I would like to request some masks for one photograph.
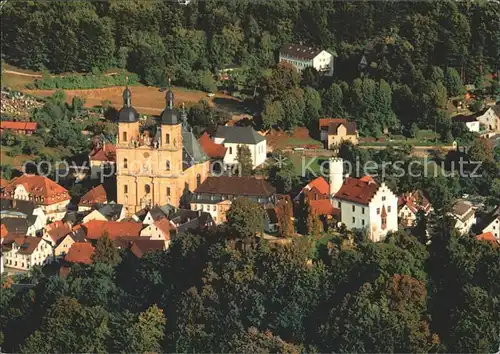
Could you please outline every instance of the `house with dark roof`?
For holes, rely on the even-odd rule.
[[[165,243],[161,240],[142,239],[138,239],[131,242],[130,248],[130,252],[138,258],[142,258],[147,253],[159,252],[163,251],[167,249]]]
[[[126,211],[123,205],[114,203],[110,203],[108,204],[102,205],[92,211],[83,217],[82,221],[83,223],[87,222],[91,220],[114,221],[120,221],[124,219],[126,215]]]
[[[454,204],[452,210],[450,214],[455,220],[455,228],[460,234],[464,235],[469,233],[472,227],[476,222],[475,210],[471,203],[467,201],[458,199]]]
[[[245,146],[250,150],[253,169],[264,163],[266,159],[267,149],[267,145],[266,138],[257,132],[250,126],[245,127],[233,126],[219,126],[213,138],[213,142],[218,145],[222,146],[225,150],[223,161],[226,165],[233,165],[237,164],[238,147]],[[204,144],[205,148],[209,145],[208,144]],[[208,147],[208,151],[210,152],[210,147]]]
[[[265,206],[274,202],[275,188],[265,180],[252,177],[228,176],[221,176],[219,177],[208,177],[199,187],[194,190],[190,204],[192,210],[204,211],[210,213],[215,223],[219,224],[226,221],[226,211],[230,208],[232,201],[238,197],[245,197],[258,203]]]
[[[358,145],[358,138],[359,136],[357,128],[356,122],[348,121],[347,119],[333,118],[320,118],[319,120],[320,140],[325,143],[326,148],[338,147],[343,141],[351,141],[354,145]]]
[[[365,176],[359,179],[350,177],[344,178],[343,169],[343,160],[340,158],[331,158],[329,170],[330,178],[330,193],[333,206],[340,210],[340,221],[349,229],[354,229],[363,230],[368,235],[369,239],[376,242],[384,239],[389,232],[394,232],[398,230],[398,198],[389,188],[385,183],[378,184],[371,176]]]
[[[332,76],[334,71],[334,54],[322,49],[300,44],[286,43],[281,48],[279,54],[279,63],[288,63],[292,65],[300,72],[308,67],[313,67],[320,73],[326,76]]]
[[[40,206],[30,201],[11,199],[13,200],[5,199],[0,199],[0,220],[3,220],[7,218],[18,218],[26,220],[27,228],[26,235],[34,236],[46,226],[47,220],[45,213]]]
[[[474,132],[479,132],[480,130],[480,123],[477,119],[477,117],[474,113],[473,115],[457,115],[451,118],[454,123],[460,123],[458,122],[464,123],[469,131]]]

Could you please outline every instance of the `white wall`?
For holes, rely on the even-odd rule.
[[[493,109],[489,108],[483,115],[477,117],[477,119],[481,124],[485,125],[487,130],[494,131],[500,131],[500,127],[499,127],[497,122],[498,118]]]
[[[490,232],[494,235],[497,240],[500,240],[500,222],[499,218],[494,219],[489,225],[482,230],[482,233]]]
[[[477,121],[473,121],[475,122],[466,122],[466,125],[469,131],[474,132],[479,132],[480,128],[480,123]]]
[[[255,168],[265,162],[266,156],[267,151],[266,140],[264,140],[257,144],[246,144],[226,143],[222,144],[227,148],[223,161],[225,164],[232,165],[237,163],[237,156],[238,146],[244,145],[248,147],[251,153],[252,161],[252,167]]]
[[[325,75],[330,76],[334,75],[333,74],[334,64],[334,59],[333,55],[324,50],[316,56],[313,60],[313,66],[316,70],[321,71],[322,71],[327,67],[329,66],[329,70],[325,71]]]

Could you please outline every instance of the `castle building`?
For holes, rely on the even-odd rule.
[[[332,158],[330,161],[330,189],[331,201],[334,207],[340,210],[340,221],[349,229],[365,230],[370,240],[377,242],[383,240],[389,232],[396,232],[398,229],[398,198],[389,188],[385,183],[377,184],[375,180],[370,176],[365,176],[359,179],[348,177],[344,179],[343,170],[343,160],[340,158]]]
[[[193,191],[205,180],[209,172],[209,159],[205,154],[187,124],[187,116],[184,110],[180,111],[174,108],[174,93],[169,89],[166,95],[166,107],[159,119],[153,127],[142,127],[139,121],[138,112],[131,106],[131,92],[127,86],[123,93],[123,99],[124,103],[118,114],[118,133],[116,149],[117,181],[117,195],[118,203],[125,206],[127,214],[130,215],[146,207],[169,204],[178,206],[182,196],[185,190]]]

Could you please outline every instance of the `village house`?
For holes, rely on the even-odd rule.
[[[225,154],[223,160],[224,164],[229,166],[237,164],[238,147],[245,146],[250,150],[252,163],[252,167],[254,169],[264,163],[266,159],[267,151],[266,138],[258,133],[250,126],[245,127],[231,126],[219,126],[214,136],[213,142],[225,148]],[[214,147],[206,143],[202,148],[206,149],[213,154]],[[203,144],[204,139],[202,141]]]
[[[306,46],[300,44],[286,43],[281,47],[279,54],[279,63],[285,62],[294,66],[299,73],[307,67],[312,67],[325,76],[332,76],[334,71],[334,55],[325,50]]]
[[[4,120],[0,121],[0,133],[3,133],[5,131],[10,131],[17,134],[27,135],[31,135],[35,132],[36,132],[37,127],[37,123],[35,122],[29,122],[7,121],[2,121]]]
[[[67,190],[50,179],[44,176],[25,174],[15,178],[2,190],[1,195],[2,198],[13,200],[26,200],[31,201],[40,206],[49,221],[61,220],[65,215],[67,206],[70,202],[71,198]]]
[[[67,253],[64,258],[64,261],[70,264],[83,264],[88,265],[92,264],[92,257],[95,252],[95,248],[92,244],[85,242],[76,242],[71,245]]]
[[[356,122],[347,121],[346,119],[332,118],[321,118],[319,121],[320,139],[325,145],[326,148],[330,149],[334,148],[338,148],[343,141],[349,141],[356,145],[358,144],[358,134]]]
[[[356,229],[365,230],[370,240],[375,242],[383,240],[389,232],[394,232],[398,230],[398,210],[397,212],[398,199],[396,195],[383,183],[379,185],[370,176],[366,176],[359,179],[348,177],[344,180],[343,171],[343,160],[340,158],[332,158],[330,161],[330,194],[332,197],[332,203],[334,207],[340,210],[340,221],[349,229]]]
[[[474,132],[479,132],[480,130],[480,123],[477,119],[475,115],[458,115],[453,117],[452,116],[452,121],[456,123],[460,122],[464,123],[469,131]]]
[[[226,221],[226,213],[229,209],[233,200],[239,197],[246,197],[264,206],[274,202],[275,188],[270,185],[268,181],[251,177],[227,176],[221,176],[219,177],[208,177],[199,187],[195,189],[190,203],[192,210],[206,211],[210,213],[215,223],[219,224]]]
[[[144,226],[143,224],[134,222],[126,221],[119,222],[113,221],[92,220],[80,225],[83,231],[87,240],[96,240],[106,235],[113,240],[121,238],[138,238]]]
[[[42,266],[52,261],[52,247],[40,237],[22,236],[14,236],[12,237],[7,237],[4,241],[2,245],[3,261],[5,266],[11,268],[21,270],[27,270],[36,265]]]
[[[428,200],[425,196],[422,191],[418,190],[413,192],[402,194],[398,199],[398,216],[400,225],[404,227],[414,227],[417,218],[417,214],[421,211],[427,216],[431,212],[432,208]]]
[[[109,175],[108,171],[115,168],[116,160],[116,147],[111,143],[105,143],[99,142],[97,146],[90,152],[89,157],[91,176],[92,179],[100,179],[102,174],[106,171],[106,175]]]
[[[484,130],[492,132],[500,132],[500,104],[496,105],[488,108],[476,114],[475,115],[476,119],[484,129]]]
[[[0,222],[4,223],[5,220],[14,219],[16,218],[25,220],[27,222],[22,224],[27,226],[26,235],[35,235],[43,229],[47,223],[46,215],[41,207],[30,201],[11,199],[13,200],[4,199],[0,199]]]
[[[486,241],[496,246],[500,245],[500,240],[498,240],[491,232],[487,232],[475,236],[476,239],[480,241]]]
[[[160,240],[142,239],[138,239],[131,242],[130,248],[130,252],[138,258],[142,258],[145,254],[154,252],[158,252],[165,251],[168,247],[165,241]]]
[[[167,218],[164,218],[159,220],[152,223],[141,230],[139,235],[142,237],[147,237],[151,240],[160,240],[165,242],[165,249],[168,249],[170,242],[170,231],[171,227],[170,222]]]
[[[453,216],[456,221],[455,225],[455,229],[462,235],[468,234],[473,226],[476,222],[475,211],[471,203],[463,200],[458,200],[454,205],[452,209],[451,215]]]
[[[278,233],[289,234],[294,233],[294,220],[293,209],[294,209],[291,197],[288,195],[280,194],[276,194],[274,197],[275,200],[273,205],[268,206],[265,211],[264,218],[264,231],[267,233]],[[282,227],[288,228],[283,230],[282,231]]]
[[[113,203],[109,203],[97,209],[93,210],[82,218],[82,223],[88,222],[92,220],[111,221],[119,221],[123,220],[126,216],[126,211],[124,206],[120,204]]]
[[[102,206],[103,204],[107,204],[107,194],[102,184],[95,187],[88,191],[85,195],[80,198],[78,205],[78,211],[88,211],[92,210],[96,206]]]
[[[500,241],[500,215],[496,214],[491,215],[488,219],[484,221],[483,225],[487,225],[482,229],[481,233],[486,233],[490,232],[496,239]]]

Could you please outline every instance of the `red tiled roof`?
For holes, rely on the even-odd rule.
[[[64,201],[71,199],[67,190],[50,179],[43,176],[25,174],[16,178],[15,178],[6,186],[2,192],[2,196],[9,199],[13,197],[13,193],[18,185],[23,185],[26,190],[30,195],[32,201],[38,204],[49,205]]]
[[[170,221],[166,218],[162,218],[157,221],[153,223],[158,229],[164,233],[166,241],[170,239],[170,232],[171,226]]]
[[[343,200],[365,205],[368,205],[376,193],[379,187],[377,183],[373,181],[364,181],[361,179],[352,178],[348,177],[342,186],[339,190],[334,196],[336,199]]]
[[[340,209],[334,208],[330,200],[328,199],[324,199],[320,200],[310,200],[309,203],[311,208],[311,212],[316,215],[339,215],[340,213]]]
[[[421,191],[418,190],[413,192],[401,195],[398,199],[398,209],[400,209],[406,205],[412,213],[416,214],[419,210],[423,210],[426,213],[430,212],[431,206],[428,200]]]
[[[42,239],[41,237],[36,237],[19,235],[9,234],[9,237],[5,239],[4,244],[10,244],[14,243],[20,248],[16,253],[23,254],[32,254],[38,246]]]
[[[140,240],[133,241],[130,250],[136,257],[140,258],[146,253],[164,250],[165,248],[165,242],[161,240],[144,240],[138,239]]]
[[[497,240],[493,234],[492,232],[485,232],[487,233],[483,233],[476,236],[476,239],[479,240],[484,241],[497,242]]]
[[[69,233],[71,232],[71,228],[67,225],[62,225],[62,226],[50,229],[47,233],[52,239],[54,242],[58,242],[58,241]]]
[[[92,150],[90,154],[89,155],[89,159],[92,161],[100,161],[115,162],[116,160],[116,146],[110,143],[106,143],[102,146],[98,146]]]
[[[92,257],[96,249],[90,243],[82,242],[77,242],[72,244],[68,252],[64,258],[64,260],[70,263],[75,263],[92,264]]]
[[[0,129],[22,130],[31,131],[35,131],[37,127],[37,123],[35,122],[26,122],[6,121],[1,121],[0,124]]]
[[[114,239],[122,237],[139,237],[141,231],[143,227],[143,224],[134,222],[122,222],[112,221],[92,220],[82,224],[82,226],[86,232],[86,239],[97,239],[101,237],[106,233],[107,233],[110,239]]]
[[[79,205],[90,206],[100,203],[106,203],[107,201],[107,195],[103,185],[98,185],[86,193],[80,200]]]
[[[225,155],[227,150],[222,144],[216,144],[210,137],[206,131],[198,140],[205,154],[211,158],[224,158]]]
[[[311,189],[315,187],[320,193],[325,194],[329,194],[329,183],[321,176],[320,176],[307,184],[304,188],[305,189]]]

